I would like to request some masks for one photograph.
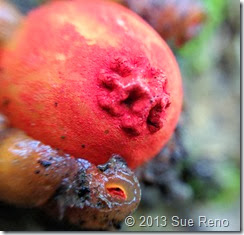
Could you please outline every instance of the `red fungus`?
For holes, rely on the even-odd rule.
[[[86,1],[82,0],[72,1],[55,1],[45,5],[31,12],[23,22],[3,49],[1,53],[0,98],[0,109],[8,118],[12,125],[25,131],[29,136],[77,157],[83,157],[95,164],[105,163],[113,153],[123,155],[130,167],[136,167],[154,156],[169,139],[176,125],[180,114],[182,102],[182,88],[180,72],[174,57],[167,45],[153,29],[138,16],[129,10],[117,4],[100,0]]]

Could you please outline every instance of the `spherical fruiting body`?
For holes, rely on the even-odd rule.
[[[182,101],[182,88],[180,72],[172,52],[156,32],[139,17],[127,9],[114,3],[98,0],[89,1],[81,0],[72,1],[55,1],[31,12],[27,17],[1,52],[0,97],[0,111],[6,115],[12,125],[25,131],[29,136],[77,157],[83,157],[96,164],[100,164],[106,162],[112,154],[117,153],[125,158],[130,167],[136,167],[154,156],[169,139],[175,127],[180,114]]]

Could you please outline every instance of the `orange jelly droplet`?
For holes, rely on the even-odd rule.
[[[127,198],[127,196],[124,190],[121,188],[117,186],[109,186],[111,187],[107,187],[107,190],[110,195],[114,197],[119,197],[121,199],[126,200]]]

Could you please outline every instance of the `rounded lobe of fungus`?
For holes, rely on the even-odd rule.
[[[75,170],[75,160],[70,156],[43,144],[39,141],[34,140],[18,129],[10,128],[6,126],[1,131],[1,124],[0,127],[0,200],[19,206],[32,207],[42,206],[51,198],[66,176],[67,175],[72,175]]]
[[[64,183],[53,198],[45,207],[48,212],[56,217],[57,215],[61,218],[66,220],[75,225],[79,226],[83,229],[105,230],[109,229],[110,230],[116,228],[124,219],[127,216],[137,208],[141,198],[141,193],[138,181],[134,174],[127,166],[122,158],[116,155],[114,155],[108,162],[103,165],[98,165],[97,167],[82,159],[77,159],[78,167],[77,173],[74,178],[70,179]]]
[[[62,152],[45,145],[38,141],[34,140],[21,131],[10,127],[6,127],[0,130],[0,199],[5,202],[20,206],[31,207],[39,207],[57,219],[64,219],[81,228],[94,229],[113,229],[121,223],[127,215],[133,212],[139,204],[141,195],[140,186],[136,177],[120,156],[114,155],[106,164],[97,166],[84,159],[79,158],[77,159]]]

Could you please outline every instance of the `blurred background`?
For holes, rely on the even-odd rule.
[[[128,7],[140,15],[154,27],[169,44],[176,56],[181,70],[184,86],[184,109],[177,130],[169,143],[154,160],[137,170],[137,174],[142,186],[142,201],[138,209],[133,215],[137,222],[135,226],[129,227],[123,224],[122,231],[218,231],[225,230],[236,231],[240,230],[240,2],[236,0],[130,0],[113,0]],[[31,230],[37,231],[69,229],[68,225],[61,225],[49,220],[40,212],[24,209],[19,209],[3,204],[0,207],[0,230]],[[205,216],[210,219],[228,219],[231,224],[227,227],[174,227],[169,224],[165,227],[158,226],[155,222],[150,227],[139,227],[140,216],[165,216],[169,219],[173,216],[177,216],[183,219],[192,218],[197,221],[199,216]],[[24,13],[44,2],[40,0],[8,0],[13,3]]]

